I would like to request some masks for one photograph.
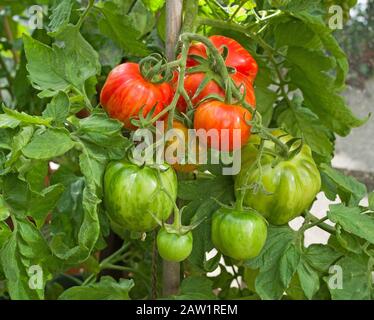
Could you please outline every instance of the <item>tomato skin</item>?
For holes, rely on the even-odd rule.
[[[192,101],[193,106],[196,106],[199,102],[205,98],[210,95],[217,95],[224,98],[225,96],[225,91],[213,80],[209,81],[199,95],[193,99],[193,98],[201,83],[205,77],[205,73],[190,73],[185,76],[184,83],[185,90]],[[242,93],[246,92],[246,102],[255,108],[256,100],[253,85],[246,76],[238,72],[230,75],[236,86],[241,88]],[[187,108],[187,104],[185,100],[181,97],[178,102],[177,107],[181,112],[185,113]]]
[[[157,170],[148,166],[140,167],[127,161],[123,160],[109,163],[104,176],[104,203],[109,217],[114,223],[123,228],[131,231],[142,232],[150,231],[157,226],[157,222],[150,212],[164,222],[170,215],[173,208],[173,204],[165,192],[160,192],[161,187],[157,175]],[[176,175],[173,169],[169,167],[167,171],[161,172],[161,179],[165,188],[169,193],[171,197],[175,200],[177,195],[177,180]]]
[[[213,214],[212,221],[212,230],[211,228],[212,241],[215,247],[220,250],[223,254],[237,260],[245,260],[256,257],[262,249],[265,243],[267,235],[267,225],[264,219],[258,214],[251,211],[243,211],[227,208],[221,208]]]
[[[254,195],[250,189],[245,193],[244,202],[245,205],[253,208],[263,215],[269,222],[275,225],[282,225],[287,223],[291,220],[300,215],[309,207],[320,190],[321,186],[321,178],[317,167],[313,159],[310,147],[304,144],[300,152],[295,156],[288,160],[282,160],[278,163],[274,165],[274,156],[266,154],[262,157],[262,182],[268,194],[261,191]],[[251,184],[258,180],[259,174],[259,169],[253,170],[249,175],[248,182],[245,184],[246,176],[248,170],[254,162],[258,153],[258,147],[260,140],[258,136],[252,136],[250,142],[242,150],[242,165],[240,173],[235,177],[235,189]],[[275,146],[273,142],[265,141],[265,148],[275,151]],[[289,135],[279,138],[284,142],[289,141],[292,137]],[[276,137],[285,134],[279,130],[273,133]]]
[[[101,92],[100,101],[104,109],[108,112],[109,116],[123,122],[125,127],[129,129],[136,129],[130,122],[131,118],[138,118],[139,112],[143,106],[143,116],[145,116],[155,107],[154,115],[160,113],[164,108],[170,104],[173,96],[173,90],[171,85],[167,83],[157,84],[152,83],[142,77],[137,63],[124,63],[116,67],[111,71]]]
[[[173,120],[173,129],[177,130],[178,137],[174,137],[165,143],[166,151],[169,146],[176,144],[175,148],[179,148],[178,147],[180,143],[185,143],[184,147],[186,152],[185,159],[188,162],[188,152],[190,152],[189,147],[189,140],[188,129],[181,121]],[[196,163],[188,163],[182,164],[178,158],[176,154],[169,154],[167,151],[165,154],[165,159],[166,163],[170,164],[178,172],[189,173],[195,171],[198,167],[199,153],[200,149],[197,141],[196,143],[195,156]],[[167,127],[167,124],[164,126]],[[181,136],[178,135],[181,134]]]
[[[258,64],[249,52],[235,40],[224,36],[218,35],[214,35],[209,38],[215,47],[222,53],[222,47],[225,46],[228,48],[228,54],[226,60],[226,65],[230,67],[235,68],[239,72],[247,76],[253,84],[258,72]],[[205,58],[207,57],[207,53],[205,45],[198,43],[191,46],[189,51],[189,55],[197,55]],[[187,60],[187,65],[188,67],[197,65],[198,63],[191,57]]]
[[[196,110],[194,120],[194,127],[196,130],[203,129],[207,132],[212,129],[218,130],[219,136],[218,140],[212,139],[208,136],[208,147],[222,151],[232,151],[241,147],[248,142],[251,132],[251,126],[247,124],[245,120],[250,121],[252,117],[251,113],[246,109],[239,105],[230,105],[217,100],[212,100],[201,104]],[[241,134],[237,136],[240,138],[240,145],[234,145],[234,129],[239,129]],[[223,139],[223,130],[228,128],[228,144],[222,143],[227,139]]]
[[[175,262],[180,262],[188,258],[192,252],[193,244],[193,236],[191,231],[187,232],[186,234],[180,235],[176,233],[171,233],[167,232],[165,228],[161,228],[157,236],[157,245],[160,256],[165,260]]]

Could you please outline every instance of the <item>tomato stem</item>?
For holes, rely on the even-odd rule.
[[[322,221],[321,221],[311,213],[308,211],[306,211],[305,215],[309,217],[309,218],[312,223],[317,223],[317,222],[319,223],[314,225],[317,226],[321,229],[331,234],[335,234],[335,229],[334,227],[327,224]]]
[[[309,224],[305,224],[300,230],[301,233],[302,231],[302,233],[309,229],[319,225],[329,219],[328,218],[327,216],[324,217],[320,219],[317,219],[317,217],[314,221],[313,219],[313,222]]]
[[[289,149],[286,144],[283,143],[280,139],[275,136],[266,128],[262,126],[259,126],[255,129],[258,129],[261,135],[262,135],[268,140],[270,140],[280,148],[280,156],[285,159],[288,159],[289,157]]]
[[[80,17],[78,23],[77,21],[76,27],[80,29],[84,21],[88,15],[94,5],[95,0],[89,0],[88,6],[87,7],[83,13]]]
[[[247,109],[253,114],[253,108],[243,99],[242,94],[238,88],[235,85],[230,75],[224,59],[217,48],[213,44],[209,39],[204,36],[196,34],[189,33],[185,33],[181,35],[182,41],[197,41],[203,43],[208,49],[215,61],[215,70],[214,71],[220,75],[226,85],[225,92],[232,91],[232,96],[239,101],[242,101],[243,106]]]

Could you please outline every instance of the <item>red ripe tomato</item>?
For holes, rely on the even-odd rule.
[[[258,69],[257,63],[250,53],[243,48],[238,42],[233,39],[223,36],[218,35],[214,35],[209,38],[215,47],[222,53],[222,47],[225,46],[228,48],[228,54],[226,60],[226,66],[235,68],[239,72],[247,76],[253,84],[253,82],[257,75]],[[205,45],[198,43],[191,46],[189,51],[189,55],[197,55],[206,58],[207,54]],[[195,66],[199,63],[192,58],[194,57],[190,57],[187,61],[187,67]]]
[[[110,117],[117,119],[124,123],[125,127],[129,129],[136,129],[129,121],[133,118],[137,118],[142,107],[144,117],[155,107],[154,116],[161,112],[164,108],[170,104],[173,96],[173,90],[170,84],[166,83],[159,84],[155,84],[143,78],[139,69],[139,65],[135,63],[124,63],[114,68],[109,75],[103,88],[100,99],[102,107],[108,112]]]
[[[194,120],[194,127],[196,130],[203,129],[207,134],[207,146],[222,151],[232,151],[240,148],[247,143],[251,134],[251,126],[246,123],[246,120],[250,121],[252,117],[251,113],[246,109],[239,105],[232,105],[216,100],[213,100],[202,103],[196,110]],[[212,138],[208,132],[212,129],[217,130],[218,138]],[[234,143],[235,139],[240,139],[235,145]],[[235,129],[239,129],[239,131],[234,131]]]
[[[194,106],[206,97],[213,94],[218,96],[225,97],[225,91],[213,80],[209,81],[202,91],[196,98],[192,99],[194,97],[195,93],[199,87],[205,76],[205,73],[193,73],[186,75],[184,85],[188,95],[192,100],[192,103]],[[237,87],[241,86],[241,91],[242,93],[246,92],[246,102],[255,108],[256,100],[253,85],[246,76],[240,73],[235,73],[230,75]],[[178,102],[177,107],[182,112],[186,112],[187,104],[183,97],[181,97]]]

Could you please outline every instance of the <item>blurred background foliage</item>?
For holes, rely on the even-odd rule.
[[[344,27],[343,30],[336,31],[336,36],[346,53],[347,53],[350,64],[350,72],[348,78],[348,84],[364,89],[366,80],[373,77],[374,69],[374,0],[370,0],[357,5],[351,14],[351,18]]]

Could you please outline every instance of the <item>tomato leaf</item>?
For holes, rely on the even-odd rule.
[[[334,272],[330,273],[330,276],[325,278],[333,300],[369,300],[373,298],[372,277],[371,270],[367,256],[357,256],[347,256],[339,260],[336,265]]]
[[[246,262],[249,267],[253,269],[261,269],[256,279],[255,284],[256,291],[262,299],[280,299],[288,286],[293,276],[297,269],[300,259],[300,255],[297,251],[294,244],[296,233],[288,227],[275,227],[271,226],[268,230],[268,237],[264,247],[259,256]]]
[[[312,150],[323,158],[325,162],[330,162],[333,154],[333,142],[334,138],[332,132],[327,129],[320,121],[316,115],[308,109],[301,106],[294,100],[291,107],[285,104],[278,108],[278,113],[277,122],[279,126],[284,128],[295,137],[300,137],[310,146]]]
[[[374,217],[373,217],[362,212],[360,208],[356,207],[347,207],[342,204],[338,204],[336,205],[330,205],[328,213],[328,216],[330,220],[341,225],[343,229],[368,241],[374,245]]]
[[[42,125],[49,126],[51,122],[52,118],[44,118],[36,116],[32,116],[27,114],[23,112],[19,112],[15,110],[7,108],[3,105],[3,108],[4,114],[0,114],[0,128],[15,128],[21,124],[25,124],[23,125],[29,124]]]
[[[141,34],[134,26],[132,19],[127,15],[122,15],[118,14],[118,8],[114,3],[110,2],[106,2],[100,9],[104,16],[99,22],[100,31],[110,38],[122,48],[127,54],[140,57],[146,56],[149,52],[145,45],[140,39]],[[123,34],[127,34],[124,39]]]
[[[326,272],[331,265],[338,259],[343,255],[329,246],[318,244],[312,244],[305,250],[305,254],[303,255],[305,259],[312,267],[318,271],[322,272]]]
[[[59,296],[59,300],[129,300],[129,293],[134,285],[133,280],[125,279],[120,279],[119,282],[108,276],[103,276],[99,283],[90,284],[86,286],[76,286],[69,289],[65,291]]]
[[[54,129],[49,129],[43,132],[36,132],[33,137],[29,144],[26,145],[22,150],[23,154],[27,157],[33,159],[49,159],[60,156],[64,154],[70,150],[75,146],[75,142],[71,139],[69,134],[66,129],[60,129],[52,128]]]
[[[170,298],[177,300],[196,300],[198,299],[211,300],[216,298],[212,291],[213,282],[209,279],[205,277],[196,276],[192,276],[184,279],[181,284],[180,291],[180,295],[171,296]]]
[[[318,272],[314,269],[303,259],[301,259],[300,263],[297,268],[297,274],[299,278],[300,284],[301,287],[306,297],[310,300],[312,299],[319,289],[320,285],[319,277]]]
[[[287,55],[287,60],[290,64],[291,69],[289,75],[293,83],[297,85],[303,93],[305,101],[305,105],[313,111],[319,118],[321,122],[331,130],[343,136],[347,135],[351,129],[361,125],[367,120],[361,120],[357,119],[347,105],[343,97],[338,94],[334,83],[334,79],[327,75],[326,71],[330,70],[334,65],[334,61],[324,55],[322,51],[313,51],[305,48],[297,47],[289,47]]]
[[[70,102],[68,97],[64,92],[60,91],[57,95],[53,97],[52,101],[48,104],[46,108],[43,112],[43,117],[47,118],[51,118],[57,124],[62,125],[63,123],[66,119],[69,114],[70,106]]]
[[[12,212],[20,214],[22,216],[31,216],[39,229],[43,225],[44,225],[47,214],[54,208],[61,195],[64,190],[63,186],[60,184],[56,184],[46,188],[40,192],[33,192],[28,188],[28,184],[20,180],[14,175],[8,175],[4,178],[3,185],[4,199],[9,206]]]
[[[93,76],[100,73],[100,65],[98,59],[98,55],[88,42],[84,39],[75,26],[68,25],[52,35],[55,37],[56,42],[50,47],[26,35],[23,38],[28,63],[27,68],[33,85],[36,89],[55,92],[60,91],[67,91],[71,86],[83,94],[85,92],[84,87],[85,81]]]
[[[62,0],[61,2],[56,5],[50,17],[49,29],[50,28],[52,32],[56,31],[60,28],[67,25],[69,22],[70,17],[72,8],[73,6],[73,1],[71,0]]]
[[[17,218],[13,220],[16,224],[16,229],[0,251],[0,260],[7,279],[9,293],[11,298],[16,300],[31,299],[43,299],[44,295],[44,288],[46,281],[50,279],[52,270],[58,270],[60,264],[58,260],[52,256],[51,252],[46,242],[39,231],[26,219]]]
[[[352,206],[358,205],[361,200],[363,199],[367,192],[366,186],[360,182],[355,179],[354,177],[346,176],[342,173],[326,164],[322,164],[320,167],[321,176],[322,180],[322,189],[330,200],[334,201],[338,194],[340,198],[345,204]]]

